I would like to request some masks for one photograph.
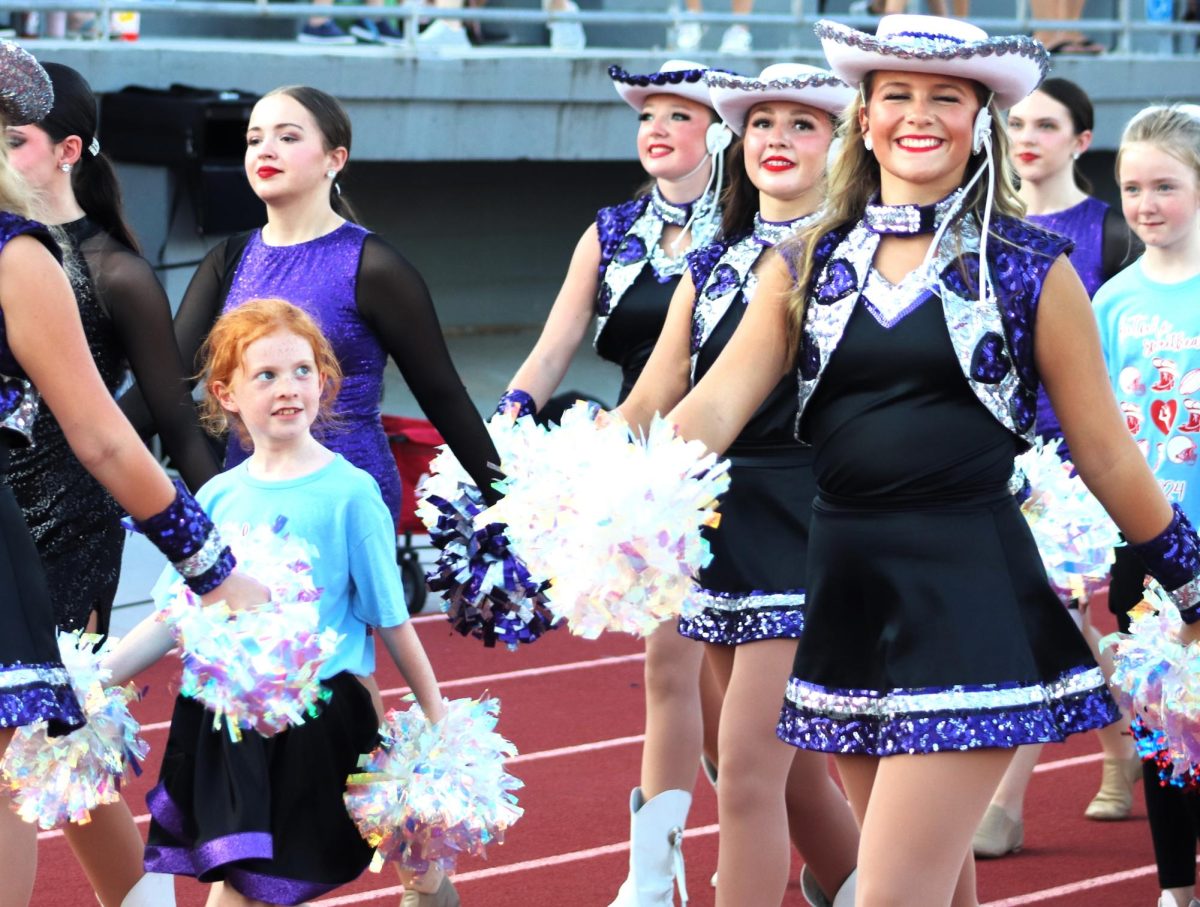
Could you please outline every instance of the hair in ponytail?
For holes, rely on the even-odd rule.
[[[36,125],[44,131],[55,144],[76,135],[82,143],[82,152],[71,173],[71,186],[77,202],[91,220],[114,238],[135,252],[140,251],[140,247],[124,216],[120,185],[109,159],[98,150],[97,128],[98,124],[97,100],[87,81],[75,70],[65,65],[51,62],[43,64],[54,88],[54,104],[50,113]]]
[[[263,96],[285,95],[296,101],[310,113],[321,133],[325,150],[329,151],[344,146],[348,155],[351,149],[352,131],[350,118],[341,103],[333,96],[312,86],[292,85],[274,89]],[[346,220],[357,223],[358,219],[354,210],[342,193],[339,184],[341,173],[330,184],[330,204],[333,212]]]

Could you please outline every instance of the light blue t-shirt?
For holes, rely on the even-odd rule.
[[[312,579],[322,591],[319,607],[321,629],[331,628],[345,637],[318,674],[323,680],[345,670],[358,675],[372,674],[375,664],[374,646],[368,627],[394,627],[409,619],[395,557],[395,524],[372,477],[337,454],[332,462],[307,476],[283,481],[264,481],[250,476],[247,461],[213,478],[195,495],[227,541],[244,526],[283,526],[282,531],[306,542],[314,551]],[[161,607],[167,587],[178,577],[169,566],[154,588],[155,603]]]
[[[1097,292],[1093,300],[1107,366],[1114,391],[1128,427],[1170,501],[1179,503],[1192,521],[1200,518],[1200,468],[1197,463],[1200,440],[1200,275],[1175,284],[1157,283],[1146,276],[1141,258],[1104,284]]]

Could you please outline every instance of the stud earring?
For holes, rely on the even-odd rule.
[[[867,151],[873,151],[873,140],[869,133],[863,133],[863,142],[864,146]]]
[[[333,179],[337,176],[337,171],[331,168],[326,171],[326,177],[329,179]]]
[[[59,165],[59,169],[64,173],[69,174],[72,170],[72,164],[68,162],[65,162]]]
[[[1073,160],[1077,161],[1080,157],[1080,153],[1078,152],[1074,152],[1072,156]]]

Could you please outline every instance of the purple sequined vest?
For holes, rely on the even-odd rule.
[[[1056,259],[1071,248],[1071,241],[1012,217],[994,215],[987,250],[996,306],[980,306],[978,296],[978,229],[970,219],[960,222],[964,253],[950,261],[940,274],[941,300],[950,338],[964,375],[973,392],[999,422],[1030,445],[1033,441],[1039,380],[1034,360],[1034,335],[1037,307],[1045,277]],[[865,228],[861,223],[832,231],[820,239],[814,251],[812,282],[799,351],[799,420],[844,332],[871,263],[870,257],[857,255]]]

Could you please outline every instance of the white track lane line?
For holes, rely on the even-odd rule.
[[[1155,874],[1157,868],[1151,864],[1133,869],[1082,880],[1077,882],[986,903],[980,907],[1019,907],[1061,897]]]
[[[520,679],[574,671],[644,661],[645,657],[644,653],[636,653],[628,655],[606,657],[583,661],[565,663],[533,668],[439,681],[439,687],[443,690],[458,687]],[[145,724],[140,727],[143,732],[160,730],[169,728],[170,720]],[[381,690],[381,695],[386,697],[401,695],[410,691],[406,686]]]
[[[495,867],[455,874],[453,878],[456,886],[478,880],[587,860],[629,851],[628,841],[618,844],[608,845]],[[401,885],[392,887],[315,901],[321,907],[339,907],[343,905],[361,904],[380,899],[394,897],[403,893]],[[717,834],[718,826],[713,824],[692,829],[687,829],[684,833],[685,839]]]

